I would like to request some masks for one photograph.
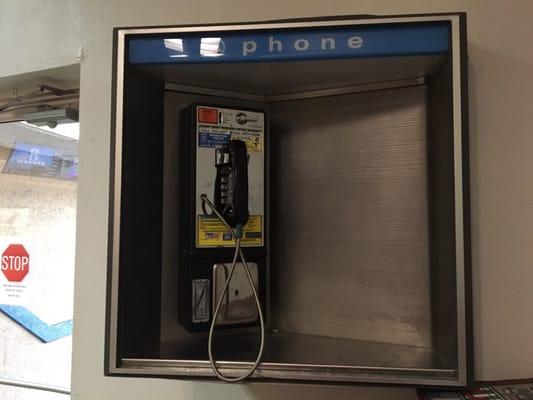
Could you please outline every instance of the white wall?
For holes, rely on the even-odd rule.
[[[15,75],[73,64],[77,62],[75,53],[80,45],[80,0],[26,0],[22,1],[10,0],[0,0],[0,77]]]
[[[530,43],[533,36],[533,2],[513,0],[483,1],[363,0],[352,2],[344,0],[308,0],[304,1],[268,0],[201,0],[187,2],[178,0],[123,0],[111,1],[81,0],[82,41],[86,57],[82,64],[81,81],[81,175],[79,183],[78,224],[73,372],[73,398],[78,399],[125,399],[158,398],[217,399],[318,398],[414,398],[411,389],[369,389],[342,387],[338,388],[255,384],[238,386],[144,379],[104,378],[103,373],[105,286],[107,253],[108,171],[109,160],[112,28],[116,26],[205,23],[361,13],[388,14],[467,10],[469,21],[472,200],[476,377],[480,379],[501,379],[533,376],[533,320],[531,316],[533,277],[533,186],[530,182],[533,165],[533,113],[530,108],[533,103],[533,48]]]

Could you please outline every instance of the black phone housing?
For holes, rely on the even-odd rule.
[[[253,110],[240,107],[231,107],[227,105],[201,104],[193,104],[181,111],[180,119],[181,123],[179,132],[180,164],[179,200],[180,204],[179,219],[179,240],[178,249],[179,253],[178,278],[179,289],[178,304],[178,319],[181,325],[191,332],[207,331],[210,325],[214,307],[213,290],[213,266],[218,263],[231,263],[234,253],[234,247],[200,248],[196,247],[196,218],[195,207],[197,194],[196,189],[196,140],[197,130],[195,117],[197,108],[201,106],[228,108],[262,112],[262,110]],[[256,263],[258,267],[258,294],[260,298],[264,315],[266,315],[266,283],[267,279],[266,266],[267,250],[266,243],[268,243],[267,228],[264,232],[263,247],[243,247],[243,253],[248,263]],[[192,280],[204,279],[209,281],[209,301],[210,307],[209,320],[205,322],[193,322],[193,295]],[[219,329],[227,329],[254,326],[258,324],[257,320],[254,322],[235,325],[225,325]],[[212,161],[213,175],[216,174],[215,162],[214,157]],[[265,156],[269,150],[265,140]],[[268,185],[265,185],[265,201],[266,201]],[[268,122],[264,134],[268,136]],[[211,200],[214,193],[206,193]],[[265,213],[265,223],[268,217]]]

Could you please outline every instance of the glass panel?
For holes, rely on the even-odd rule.
[[[79,127],[77,123],[60,125],[52,129],[48,127],[38,127],[21,122],[0,124],[0,335],[0,381],[14,380],[69,389],[70,383],[71,343],[74,269]],[[64,395],[0,386],[0,398],[67,398]]]

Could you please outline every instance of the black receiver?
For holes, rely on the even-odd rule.
[[[214,205],[233,229],[239,224],[243,226],[247,223],[249,218],[248,199],[248,158],[246,144],[240,140],[231,140],[228,145],[215,149],[215,163],[217,171],[215,184],[214,197]]]

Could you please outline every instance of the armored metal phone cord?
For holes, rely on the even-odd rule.
[[[208,196],[202,193],[201,198],[203,202],[207,203],[212,210],[216,215],[228,229],[236,242],[235,251],[229,273],[224,284],[222,292],[217,301],[210,326],[208,340],[208,355],[211,366],[217,377],[226,382],[237,382],[245,380],[252,375],[259,365],[263,356],[265,337],[265,329],[264,318],[260,302],[253,279],[241,248],[242,225],[238,225],[235,230],[230,225],[218,211],[214,205],[207,197]],[[261,340],[256,360],[251,367],[245,374],[235,377],[229,377],[222,374],[219,370],[214,359],[212,350],[213,344],[214,328],[224,299],[224,295],[228,289],[229,284],[236,268],[237,261],[240,256],[244,270],[253,293],[258,312],[260,322]]]

